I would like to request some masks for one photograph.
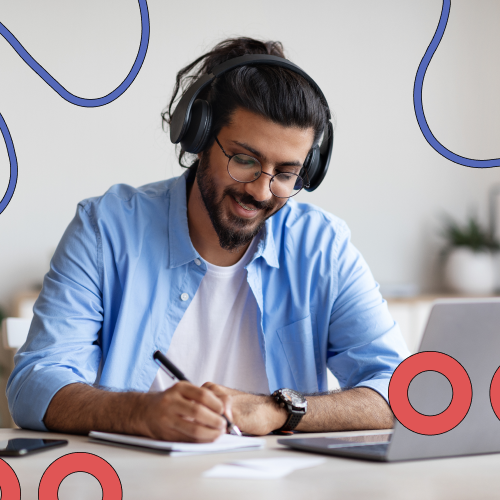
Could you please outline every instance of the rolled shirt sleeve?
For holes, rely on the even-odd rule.
[[[102,325],[103,311],[101,288],[102,268],[102,256],[98,229],[90,214],[88,205],[80,203],[74,218],[66,230],[51,261],[50,268],[44,279],[42,291],[34,307],[34,315],[27,340],[15,357],[15,368],[8,380],[7,391],[10,412],[16,424],[21,427],[39,430],[46,430],[43,419],[52,397],[64,386],[77,382],[91,384],[95,382],[102,354],[98,342],[98,335]]]
[[[327,358],[329,368],[337,378],[341,387],[368,387],[376,391],[388,401],[388,385],[393,372],[400,362],[410,354],[398,326],[389,313],[386,301],[382,297],[377,284],[367,264],[359,252],[350,241],[350,233],[346,226],[338,235],[339,239],[337,264],[338,288],[330,319]]]

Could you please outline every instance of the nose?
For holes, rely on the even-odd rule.
[[[252,182],[245,184],[246,192],[252,196],[256,201],[263,202],[269,200],[273,195],[270,189],[270,182],[271,174],[262,171],[260,177],[256,180]]]

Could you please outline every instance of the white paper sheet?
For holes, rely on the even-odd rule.
[[[171,442],[155,440],[145,437],[92,431],[88,434],[91,438],[123,444],[145,447],[159,450],[170,451],[172,456],[188,454],[198,454],[241,450],[258,449],[263,448],[265,444],[265,440],[251,437],[241,437],[228,434],[223,435],[212,443],[193,443]]]
[[[298,469],[313,467],[324,463],[327,459],[319,457],[280,457],[276,458],[268,458],[258,459],[240,460],[224,464],[219,464],[203,473],[203,477],[218,478],[237,478],[260,479],[271,479],[283,477]]]

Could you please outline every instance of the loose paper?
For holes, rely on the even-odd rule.
[[[276,458],[271,458],[240,460],[231,462],[226,464],[219,464],[203,473],[203,477],[218,478],[237,478],[260,479],[271,479],[283,477],[298,469],[313,467],[324,463],[327,459],[319,457],[280,457]]]

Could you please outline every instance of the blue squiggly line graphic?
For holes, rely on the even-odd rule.
[[[17,159],[13,142],[6,123],[0,113],[0,127],[7,149],[8,155],[10,162],[10,174],[9,183],[5,193],[0,203],[0,214],[2,213],[10,201],[14,193],[16,187],[17,181],[18,166],[17,165]]]
[[[83,107],[98,107],[106,105],[112,102],[122,95],[132,84],[140,70],[145,59],[149,43],[150,25],[147,0],[138,0],[141,17],[141,41],[136,59],[129,73],[123,82],[113,91],[103,97],[94,99],[87,99],[76,96],[68,91],[43,68],[26,50],[8,29],[0,22],[0,33],[27,64],[55,91],[64,99],[72,104]],[[13,142],[6,123],[0,113],[0,127],[7,149],[10,165],[10,177],[8,187],[0,203],[0,214],[4,211],[13,196],[17,182],[18,166]]]
[[[439,23],[433,38],[422,59],[416,74],[414,89],[414,106],[417,120],[421,130],[428,143],[440,154],[451,161],[461,165],[476,168],[488,168],[500,166],[500,158],[483,160],[472,159],[463,157],[452,152],[442,145],[433,135],[427,123],[423,109],[422,96],[423,81],[429,64],[441,41],[448,21],[450,9],[450,0],[443,0],[443,6]]]

